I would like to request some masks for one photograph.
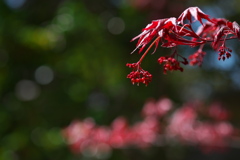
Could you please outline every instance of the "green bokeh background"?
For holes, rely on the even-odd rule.
[[[190,6],[198,6],[207,13],[214,16],[221,16],[240,23],[240,2],[236,0],[223,1],[219,0],[210,1],[202,0],[196,1],[184,0],[102,0],[3,0],[0,3],[0,160],[60,160],[95,159],[79,155],[75,155],[70,152],[61,135],[61,130],[73,120],[91,117],[100,125],[107,125],[118,116],[122,115],[128,118],[130,122],[134,122],[138,117],[144,102],[149,98],[169,97],[179,106],[184,102],[197,99],[209,103],[213,101],[219,101],[226,105],[232,113],[232,122],[235,126],[239,127],[240,99],[240,63],[238,56],[240,51],[238,40],[232,40],[229,44],[235,52],[230,62],[222,62],[221,67],[213,58],[217,59],[217,54],[206,48],[211,53],[206,58],[202,68],[194,67],[184,67],[184,73],[174,72],[163,76],[161,67],[157,63],[157,57],[169,54],[170,50],[159,48],[155,55],[148,55],[143,63],[143,68],[153,74],[154,78],[148,87],[132,85],[126,76],[131,70],[124,65],[128,63],[137,62],[140,55],[136,53],[129,55],[135,47],[136,42],[129,43],[132,38],[140,33],[142,28],[153,19],[177,16],[185,9]],[[239,149],[233,148],[227,153],[204,155],[199,151],[190,147],[178,145],[155,147],[145,151],[133,149],[114,150],[109,159],[119,160],[146,159],[178,160],[191,159],[198,160],[205,159],[237,158]],[[178,50],[184,55],[189,55],[195,50],[183,47]],[[38,72],[41,67],[46,69]],[[40,78],[35,75],[40,74]]]

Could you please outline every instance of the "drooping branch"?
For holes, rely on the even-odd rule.
[[[208,43],[211,43],[211,47],[218,52],[219,57],[217,58],[220,60],[224,60],[231,57],[232,50],[226,46],[225,41],[233,39],[240,39],[240,27],[235,21],[231,22],[226,19],[222,18],[211,18],[197,7],[191,7],[187,9],[177,18],[174,17],[156,20],[153,21],[145,27],[142,31],[142,33],[132,39],[132,41],[139,39],[138,40],[135,50],[139,49],[140,54],[147,46],[147,48],[137,63],[127,64],[128,67],[132,68],[135,73],[127,76],[127,78],[130,78],[133,84],[136,82],[141,82],[147,85],[151,80],[151,76],[146,78],[148,79],[147,84],[144,75],[141,74],[147,72],[147,75],[152,75],[148,72],[143,70],[140,65],[147,54],[155,44],[154,54],[157,49],[160,42],[161,43],[161,47],[170,48],[176,47],[180,45],[185,45],[191,47],[201,46],[195,53],[189,55],[190,64],[187,59],[188,58],[183,57],[177,53],[172,56],[162,56],[157,60],[161,65],[164,61],[164,72],[169,71],[178,70],[183,71],[183,69],[180,65],[181,62],[184,65],[191,64],[189,65],[202,65],[204,57],[207,53],[203,51],[203,46]],[[198,28],[196,32],[192,28],[192,24],[197,21],[199,21],[201,25]],[[179,61],[177,58],[179,56],[185,61]],[[138,80],[143,77],[143,80]],[[205,19],[205,22],[202,20]]]

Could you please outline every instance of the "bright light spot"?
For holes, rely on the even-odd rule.
[[[110,157],[111,153],[111,149],[109,145],[104,143],[98,143],[94,145],[90,146],[88,146],[88,143],[91,143],[91,141],[85,140],[81,145],[82,154],[86,157],[95,157],[99,159],[106,159]]]
[[[39,96],[40,92],[40,90],[37,84],[36,85],[33,81],[27,80],[22,80],[18,82],[15,88],[15,93],[18,99],[24,101],[28,101],[33,100]]]
[[[110,157],[111,153],[111,149],[109,145],[104,143],[100,143],[99,145],[98,143],[98,149],[97,150],[96,157],[99,159],[108,159]]]
[[[88,143],[90,143],[90,141],[86,140],[85,139],[81,145],[82,154],[86,157],[95,157],[97,152],[97,147],[92,146],[88,146]]]
[[[44,85],[48,84],[53,81],[54,77],[54,75],[53,71],[50,67],[46,66],[41,66],[37,68],[35,72],[35,78],[38,83]]]
[[[110,33],[115,34],[115,35],[120,34],[124,31],[125,27],[125,23],[122,19],[118,17],[113,17],[115,18],[111,18],[108,22],[108,23],[107,27]]]
[[[220,134],[225,136],[229,135],[233,132],[233,128],[232,127],[229,123],[225,122],[223,122],[219,123],[216,127],[216,129]]]
[[[71,29],[73,26],[73,17],[69,14],[61,14],[57,16],[57,19],[56,19],[61,30],[64,31]]]
[[[26,0],[5,0],[5,2],[10,8],[15,9],[22,7]]]

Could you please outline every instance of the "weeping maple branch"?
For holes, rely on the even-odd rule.
[[[164,19],[154,20],[144,28],[140,34],[132,39],[131,41],[138,40],[136,47],[132,53],[139,49],[139,53],[142,53],[147,46],[147,48],[137,63],[128,64],[126,65],[134,70],[126,78],[130,78],[133,84],[141,82],[147,85],[151,81],[152,75],[148,72],[143,70],[140,65],[143,60],[152,47],[155,45],[154,54],[157,49],[160,42],[162,47],[167,48],[171,48],[176,47],[180,45],[185,45],[191,47],[201,46],[195,53],[189,55],[190,64],[187,60],[188,59],[177,53],[173,55],[179,56],[184,60],[183,62],[178,60],[177,57],[171,56],[162,56],[158,59],[158,63],[162,64],[164,61],[164,72],[178,70],[183,71],[183,69],[180,65],[180,63],[184,65],[191,64],[189,65],[202,65],[204,56],[207,53],[203,51],[203,46],[208,43],[211,43],[212,50],[218,51],[218,60],[224,60],[230,58],[232,50],[226,46],[225,41],[233,39],[240,39],[240,27],[237,22],[231,22],[226,19],[222,18],[212,18],[206,14],[197,7],[190,7],[183,12],[178,18],[173,17]],[[192,24],[197,21],[201,24],[195,32],[192,28]],[[206,21],[202,22],[204,18]],[[145,81],[147,78],[147,82]]]

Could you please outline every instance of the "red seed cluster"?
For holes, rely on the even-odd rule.
[[[138,63],[127,63],[126,66],[130,68],[134,68],[138,66]]]
[[[219,54],[218,59],[219,60],[221,60],[222,58],[223,62],[227,57],[227,59],[231,57],[231,54],[232,50],[231,49],[224,46],[221,46],[218,51],[219,51],[218,56]]]
[[[170,57],[161,57],[158,59],[158,63],[161,63],[159,64],[165,63],[163,67],[164,68],[164,72],[162,73],[166,74],[167,71],[180,70],[182,73],[183,69],[184,68],[180,67],[180,62],[174,58]]]
[[[190,61],[190,65],[193,65],[191,66],[196,65],[201,66],[203,62],[204,57],[206,54],[206,52],[201,51],[203,50],[199,50],[193,54],[189,56]]]
[[[133,71],[131,72],[127,75],[127,78],[131,79],[132,84],[138,83],[136,84],[142,83],[146,85],[147,85],[151,82],[152,78],[152,76],[149,72],[142,69],[139,63],[127,63],[126,66],[130,67],[128,68],[133,68]]]
[[[138,83],[136,84],[142,83],[146,85],[147,85],[151,82],[152,78],[152,76],[149,72],[142,69],[134,71],[133,71],[128,74],[127,77],[128,78],[130,78],[132,83],[133,84]]]

